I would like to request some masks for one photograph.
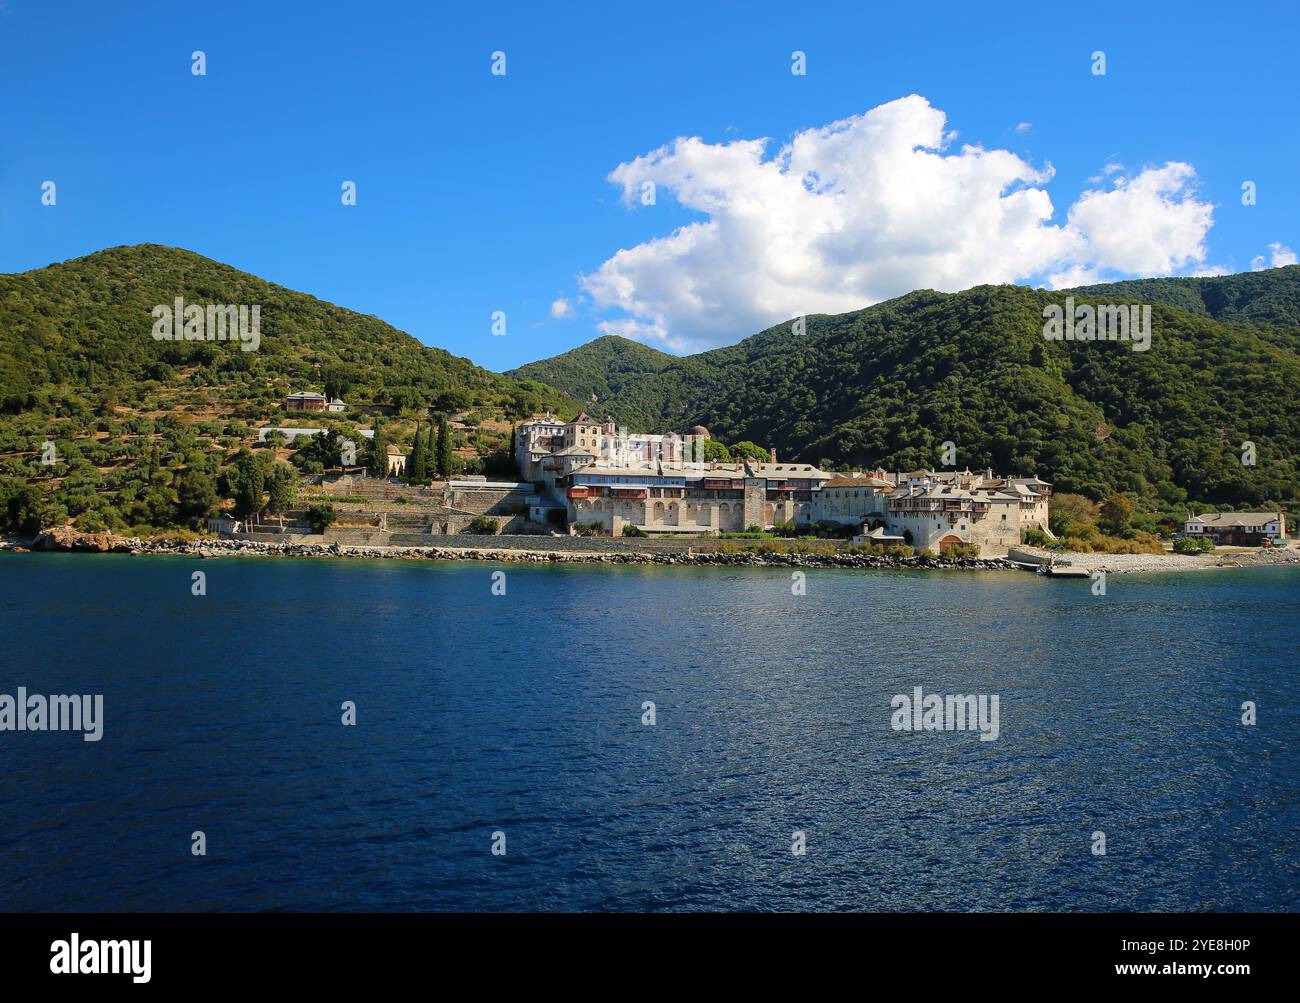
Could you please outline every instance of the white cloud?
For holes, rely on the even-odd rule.
[[[1204,237],[1212,223],[1212,206],[1196,198],[1194,169],[1178,162],[1144,170],[1132,178],[1116,177],[1107,188],[1083,192],[1061,225],[1051,222],[1055,209],[1044,187],[1054,175],[1051,166],[1036,167],[1014,154],[967,144],[952,152],[945,114],[914,94],[829,125],[799,132],[771,158],[764,138],[711,144],[697,137],[682,138],[621,165],[609,175],[629,207],[638,206],[644,181],[704,218],[615,254],[580,282],[597,307],[619,315],[602,323],[601,329],[688,352],[727,343],[801,313],[848,311],[922,287],[953,291],[982,283],[1040,280],[1057,286],[1105,279],[1112,273],[1152,275],[1205,265]]]
[[[552,302],[550,309],[550,314],[553,319],[565,319],[573,316],[573,308],[571,303],[565,298],[561,297]]]
[[[1022,121],[1016,126],[1015,131],[1022,134],[1032,132],[1032,124],[1028,122]]]
[[[1161,168],[1148,168],[1132,179],[1118,176],[1109,191],[1095,190],[1085,191],[1068,211],[1069,226],[1084,242],[1075,255],[1088,260],[1096,267],[1132,275],[1167,275],[1187,266],[1203,264],[1206,253],[1204,238],[1212,225],[1213,205],[1196,200],[1194,169],[1186,163],[1170,163]]]
[[[1272,259],[1267,261],[1263,255],[1256,256],[1251,263],[1252,270],[1262,270],[1267,267],[1282,267],[1297,264],[1300,259],[1291,248],[1278,242],[1274,242],[1269,245]]]

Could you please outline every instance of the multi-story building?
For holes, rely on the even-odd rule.
[[[532,417],[515,428],[515,457],[517,466],[523,479],[536,481],[541,480],[541,466],[545,458],[564,446],[566,423],[549,414]]]
[[[327,399],[323,394],[305,391],[292,393],[285,398],[284,407],[285,411],[300,410],[322,411],[326,409]]]
[[[631,466],[657,462],[676,463],[688,460],[703,461],[703,456],[698,444],[709,438],[707,430],[697,426],[690,435],[635,433],[619,428],[611,421],[598,422],[583,412],[570,422],[563,422],[549,414],[533,417],[515,428],[515,459],[522,476],[535,481],[553,481],[546,474],[567,474],[572,468],[572,463],[560,465],[546,463],[549,459],[557,456],[584,457],[607,466]]]
[[[576,468],[558,485],[567,502],[570,523],[597,523],[617,535],[628,525],[652,532],[739,532],[754,526],[768,528],[779,523],[812,524],[813,498],[819,486],[831,476],[809,464],[764,463],[753,461],[742,463],[661,463],[611,467],[592,464]]]
[[[830,523],[843,526],[858,526],[867,525],[868,529],[874,529],[887,524],[887,500],[896,488],[894,475],[878,470],[869,473],[859,472],[840,473],[823,483],[813,497],[812,522],[817,523]]]
[[[996,478],[990,470],[981,475],[964,472],[915,471],[900,477],[900,487],[887,498],[887,524],[890,530],[906,537],[915,548],[939,552],[959,544],[975,545],[984,550],[1001,552],[1020,543],[1023,529],[1035,528],[1050,536],[1048,513],[1051,486],[1035,477],[1021,478]]]
[[[1285,538],[1285,515],[1281,512],[1224,512],[1192,516],[1185,524],[1185,534],[1195,538],[1208,537],[1221,544],[1248,546],[1259,546],[1266,540]]]

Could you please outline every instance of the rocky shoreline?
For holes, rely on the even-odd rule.
[[[739,553],[677,553],[618,551],[571,552],[484,547],[385,547],[266,542],[224,539],[181,540],[120,537],[105,533],[84,533],[62,528],[43,532],[33,539],[0,541],[0,550],[18,551],[105,553],[140,555],[175,555],[205,558],[228,556],[330,557],[411,560],[465,560],[500,563],[581,563],[803,568],[998,570],[1014,569],[1014,565],[1003,559],[958,560],[878,557],[866,555],[798,553],[779,554]]]
[[[202,559],[229,556],[259,556],[409,560],[449,560],[503,563],[565,563],[638,564],[737,567],[949,570],[1011,570],[1019,566],[1003,558],[950,560],[938,558],[903,558],[846,554],[732,552],[571,551],[483,546],[471,547],[439,546],[377,546],[254,541],[213,538],[187,539],[123,537],[105,533],[86,533],[63,527],[44,531],[32,539],[0,539],[0,551],[21,552],[33,551],[188,556]],[[1300,550],[1292,549],[1201,556],[1076,554],[1057,555],[1063,562],[1077,568],[1114,573],[1166,572],[1300,563]]]

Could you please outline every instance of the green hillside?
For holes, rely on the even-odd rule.
[[[705,424],[717,438],[776,446],[782,458],[900,469],[939,465],[942,442],[956,443],[959,466],[1038,473],[1062,490],[1100,499],[1124,490],[1171,510],[1189,503],[1238,506],[1297,503],[1300,435],[1300,358],[1294,350],[1300,266],[1238,276],[1131,283],[1073,291],[1079,302],[1124,303],[1154,299],[1151,350],[1137,353],[1121,342],[1047,342],[1043,336],[1043,307],[1067,295],[1013,286],[983,286],[952,295],[924,290],[847,315],[808,317],[806,336],[795,336],[787,322],[731,347],[677,359],[658,371],[635,376],[597,408],[629,426],[664,431]],[[567,354],[569,371],[584,370],[583,347]],[[1255,443],[1255,465],[1241,462],[1246,441]],[[547,362],[520,371],[545,372]]]
[[[327,376],[341,377],[357,400],[407,407],[433,405],[448,410],[479,404],[503,404],[521,413],[541,404],[565,405],[558,395],[482,369],[443,350],[428,347],[382,321],[285,288],[188,251],[154,244],[111,249],[19,275],[0,275],[0,399],[11,413],[93,402],[98,393],[153,381],[164,387],[200,385],[220,389],[230,400],[245,404],[276,400],[282,387],[320,386]],[[226,342],[153,341],[151,308],[171,304],[178,295],[190,303],[260,304],[262,337],[259,350],[246,352]]]
[[[1300,264],[1287,267],[1222,276],[1143,279],[1080,287],[1071,291],[1079,295],[1164,304],[1226,322],[1236,322],[1300,330]]]
[[[0,276],[0,528],[75,520],[89,528],[200,526],[209,504],[230,496],[229,469],[241,449],[257,449],[260,425],[308,423],[301,414],[286,415],[281,405],[287,392],[309,390],[343,397],[350,407],[341,415],[313,416],[310,423],[331,425],[344,435],[372,426],[376,410],[386,414],[388,439],[409,447],[418,422],[428,428],[432,412],[449,414],[455,472],[509,471],[509,423],[545,407],[567,416],[577,413],[577,403],[549,387],[489,372],[440,349],[434,349],[381,321],[272,283],[185,250],[152,244],[112,249],[26,273]],[[180,296],[187,303],[260,305],[260,342],[256,351],[243,351],[237,341],[154,340],[154,306],[172,304]],[[260,449],[264,468],[294,457],[294,449]]]
[[[590,403],[593,394],[597,401],[603,401],[632,387],[641,377],[660,372],[677,361],[674,356],[625,338],[611,335],[596,339],[572,351],[509,371],[505,375],[522,380],[534,380],[557,388],[585,403]]]
[[[1300,350],[1300,265],[1282,268],[1212,277],[1187,277],[1135,280],[1083,287],[1073,290],[1074,294],[1117,302],[1160,303],[1227,323],[1242,323],[1260,328],[1267,337],[1292,350]]]

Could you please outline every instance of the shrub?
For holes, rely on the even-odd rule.
[[[1174,540],[1173,547],[1174,553],[1192,555],[1212,552],[1215,546],[1214,541],[1207,537],[1202,538],[1183,536]]]
[[[498,521],[486,515],[477,515],[472,519],[466,530],[471,533],[489,535],[498,533],[499,529]]]
[[[633,524],[626,524],[622,530],[623,537],[645,537],[648,535],[639,527]]]
[[[793,542],[786,551],[801,554],[812,554],[824,556],[830,556],[837,553],[837,545],[832,541],[812,539],[806,540],[801,539]]]
[[[1134,505],[1127,495],[1117,492],[1101,503],[1097,524],[1100,529],[1113,536],[1127,536],[1131,528],[1131,524],[1134,513]]]
[[[87,511],[80,515],[75,521],[76,528],[89,532],[102,532],[107,531],[109,527],[102,514],[96,511]]]
[[[318,503],[310,506],[308,510],[308,521],[312,529],[313,533],[320,534],[337,521],[337,513],[333,505],[329,503]]]
[[[1052,541],[1045,532],[1036,527],[1029,527],[1021,530],[1021,543],[1028,545],[1042,548],[1046,548],[1051,545]]]

